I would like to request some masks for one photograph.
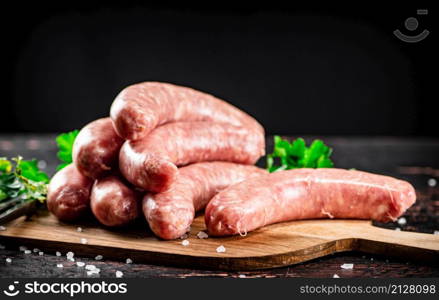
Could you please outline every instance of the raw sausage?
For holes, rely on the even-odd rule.
[[[168,189],[177,176],[178,171],[177,166],[181,166],[196,162],[207,161],[226,161],[245,164],[254,164],[265,152],[264,134],[250,130],[245,127],[239,127],[223,123],[203,122],[177,122],[163,125],[157,128],[144,139],[136,141],[126,141],[120,150],[119,163],[120,171],[127,180],[137,186],[151,192],[162,192]]]
[[[218,236],[238,234],[243,234],[266,225],[285,221],[305,219],[328,218],[369,219],[385,222],[393,221],[415,202],[416,195],[413,187],[407,182],[390,177],[352,170],[332,169],[296,169],[298,170],[281,171],[246,180],[230,187],[216,195],[209,203],[206,209],[205,220],[209,233]]]
[[[143,198],[142,206],[145,217],[154,233],[158,236],[164,239],[174,239],[183,235],[192,223],[196,212],[204,208],[210,199],[220,191],[232,184],[237,183],[245,179],[267,173],[267,171],[254,166],[237,164],[226,162],[200,162],[179,169],[179,176],[170,189],[166,192],[154,194],[150,193]]]
[[[118,154],[124,140],[118,136],[114,129],[110,118],[103,118],[94,121],[85,126],[79,133],[75,140],[73,147],[73,160],[79,170],[83,175],[94,179],[99,178],[109,173],[112,169],[117,168]]]
[[[167,83],[155,82],[145,82],[133,85],[123,89],[115,99],[111,107],[110,114],[118,134],[125,139],[132,140],[137,140],[143,138],[153,129],[162,124],[179,121],[209,121],[229,123],[229,124],[251,128],[263,134],[263,128],[257,121],[247,114],[237,108],[226,102],[210,95],[187,87],[179,86]]]
[[[101,179],[96,180],[92,188],[91,197],[91,210],[98,221],[107,226],[120,226],[125,225],[136,219],[139,215],[140,209],[141,193],[131,188],[119,177],[114,175],[110,175]]]
[[[49,211],[55,215],[59,219],[65,221],[71,221],[78,218],[88,211],[90,199],[90,191],[93,181],[89,178],[82,175],[77,169],[74,164],[70,164],[55,174],[48,185],[47,206]]]

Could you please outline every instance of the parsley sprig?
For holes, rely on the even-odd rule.
[[[267,170],[270,172],[300,168],[330,168],[334,166],[330,158],[332,153],[332,149],[323,143],[323,141],[317,139],[313,141],[309,147],[307,147],[304,138],[299,138],[291,142],[287,140],[283,139],[279,136],[274,136],[274,146],[273,153],[267,155]]]
[[[73,144],[77,135],[78,135],[79,131],[77,130],[73,130],[73,131],[61,134],[57,136],[56,141],[58,146],[58,150],[57,155],[58,159],[62,161],[62,163],[57,166],[57,170],[61,170],[62,169],[71,163],[72,163],[72,154]]]
[[[0,158],[0,202],[5,200],[18,198],[23,201],[28,201],[37,200],[41,202],[45,201],[47,193],[47,184],[49,181],[48,175],[38,169],[37,160],[25,160],[20,156],[10,159]]]

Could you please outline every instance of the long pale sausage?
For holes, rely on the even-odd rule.
[[[210,199],[216,194],[228,186],[249,178],[267,173],[268,172],[255,166],[237,164],[226,162],[200,162],[179,169],[179,175],[177,179],[169,190],[165,192],[156,194],[150,193],[143,198],[142,206],[145,217],[154,233],[158,236],[164,239],[174,239],[183,235],[192,223],[196,212],[204,208]]]
[[[128,186],[119,176],[111,175],[100,179],[96,180],[92,188],[91,197],[91,210],[98,221],[107,226],[122,226],[128,224],[139,216],[140,211],[141,193]]]
[[[204,122],[177,122],[163,125],[157,128],[144,139],[136,141],[126,141],[120,150],[119,163],[120,171],[128,181],[137,186],[151,192],[161,192],[167,190],[175,180],[178,172],[177,166],[181,166],[196,162],[207,161],[226,161],[244,164],[253,164],[265,153],[265,146],[264,135],[249,129],[222,123]]]
[[[74,164],[70,164],[55,174],[48,185],[47,206],[49,211],[55,215],[59,219],[65,221],[71,221],[77,219],[89,210],[90,195],[90,191],[93,181],[89,178],[82,175],[77,169]]]
[[[110,114],[118,134],[125,139],[132,140],[137,140],[143,138],[153,129],[162,124],[179,121],[207,121],[222,122],[254,129],[263,133],[263,128],[257,121],[247,114],[230,104],[213,96],[187,87],[179,86],[167,83],[155,82],[144,82],[138,84],[132,85],[121,91],[114,101],[111,107]]]
[[[83,175],[94,179],[99,178],[108,174],[115,168],[117,169],[118,154],[124,140],[118,136],[114,129],[110,118],[103,118],[94,121],[85,126],[79,133],[75,140],[73,147],[73,160],[79,170]]]
[[[337,169],[299,169],[273,173],[246,180],[230,187],[219,193],[211,200],[206,208],[205,220],[209,233],[217,236],[243,234],[269,224],[286,221],[305,219],[328,218],[370,219],[384,222],[393,221],[415,202],[416,196],[414,189],[408,182],[385,176],[358,171]]]

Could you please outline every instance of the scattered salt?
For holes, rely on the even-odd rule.
[[[69,258],[73,258],[74,257],[74,253],[70,251],[66,253],[66,257]]]
[[[35,253],[39,252],[40,250],[38,248],[34,248],[33,251]]]
[[[197,237],[200,239],[206,239],[208,238],[208,234],[206,232],[202,231],[200,231],[199,233],[198,231]]]
[[[372,261],[374,261],[374,258],[369,259]]]
[[[340,268],[345,269],[353,269],[354,265],[355,264],[348,264],[346,263],[340,266],[342,267]]]
[[[85,263],[83,262],[76,262],[76,265],[79,267],[84,267],[85,265]]]
[[[66,259],[72,262],[75,262],[75,259],[72,257],[69,257]]]
[[[222,245],[216,248],[216,252],[221,253],[222,253],[226,252],[226,248]]]
[[[92,271],[96,269],[95,265],[86,265],[85,268],[87,270]]]
[[[187,240],[183,240],[182,243],[183,246],[187,246],[191,243]]]
[[[45,255],[44,254],[44,252],[40,251],[38,254],[41,256]]]
[[[24,254],[30,254],[32,252],[30,250],[26,250],[25,249]]]
[[[83,231],[82,227],[78,227],[77,230],[77,232],[82,232]]]
[[[5,246],[0,244],[0,250],[6,249],[5,248]]]
[[[122,278],[123,276],[123,272],[119,271],[116,271],[116,277],[118,278]]]
[[[246,275],[242,274],[241,274],[237,277],[242,278],[246,278]]]
[[[439,230],[436,230],[432,233],[435,235],[439,235]]]
[[[81,238],[80,242],[82,243],[80,244],[88,244],[88,240],[85,238]]]
[[[103,256],[101,255],[97,255],[95,258],[95,260],[102,260],[103,258]]]
[[[57,264],[58,269],[59,268],[63,268],[63,264]]]
[[[428,181],[428,186],[433,187],[435,187],[437,184],[437,180],[434,178],[430,178]]]
[[[401,228],[397,227],[396,229],[395,227],[395,231],[401,231]]]
[[[61,255],[61,254],[58,250],[56,253],[56,256],[60,257]]]
[[[405,225],[407,222],[405,218],[403,217],[402,217],[398,219],[397,223],[400,225]]]
[[[188,234],[187,233],[183,234],[180,238],[181,239],[187,239],[188,238]]]
[[[132,259],[128,258],[126,260],[126,264],[132,264],[133,263]]]
[[[11,263],[12,261],[12,259],[10,258],[6,258],[6,263]]]
[[[333,278],[340,278],[339,275],[335,274],[334,273]]]
[[[88,271],[87,272],[87,276],[98,275],[99,275],[100,269],[94,269],[96,270]]]
[[[20,246],[19,249],[19,251],[23,251],[27,250],[27,247],[23,246]]]
[[[6,229],[6,227],[4,226],[0,226],[0,231],[5,231]]]

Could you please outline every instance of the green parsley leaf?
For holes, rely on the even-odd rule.
[[[60,170],[71,163],[72,163],[72,150],[75,139],[79,132],[78,130],[73,130],[73,131],[61,134],[57,136],[56,140],[58,147],[59,151],[57,152],[57,156],[62,162],[61,164],[57,166],[57,170]]]
[[[19,160],[17,163],[17,167],[20,171],[20,173],[22,176],[35,182],[42,182],[47,183],[49,182],[49,178],[47,174],[39,170],[38,166],[37,165],[37,160],[33,159],[35,160]]]
[[[299,138],[291,142],[291,143],[283,139],[279,136],[274,136],[274,146],[273,153],[267,155],[267,170],[270,172],[300,168],[332,168],[334,165],[330,158],[329,158],[332,153],[332,149],[326,145],[320,140],[314,140],[308,148],[303,138]]]

